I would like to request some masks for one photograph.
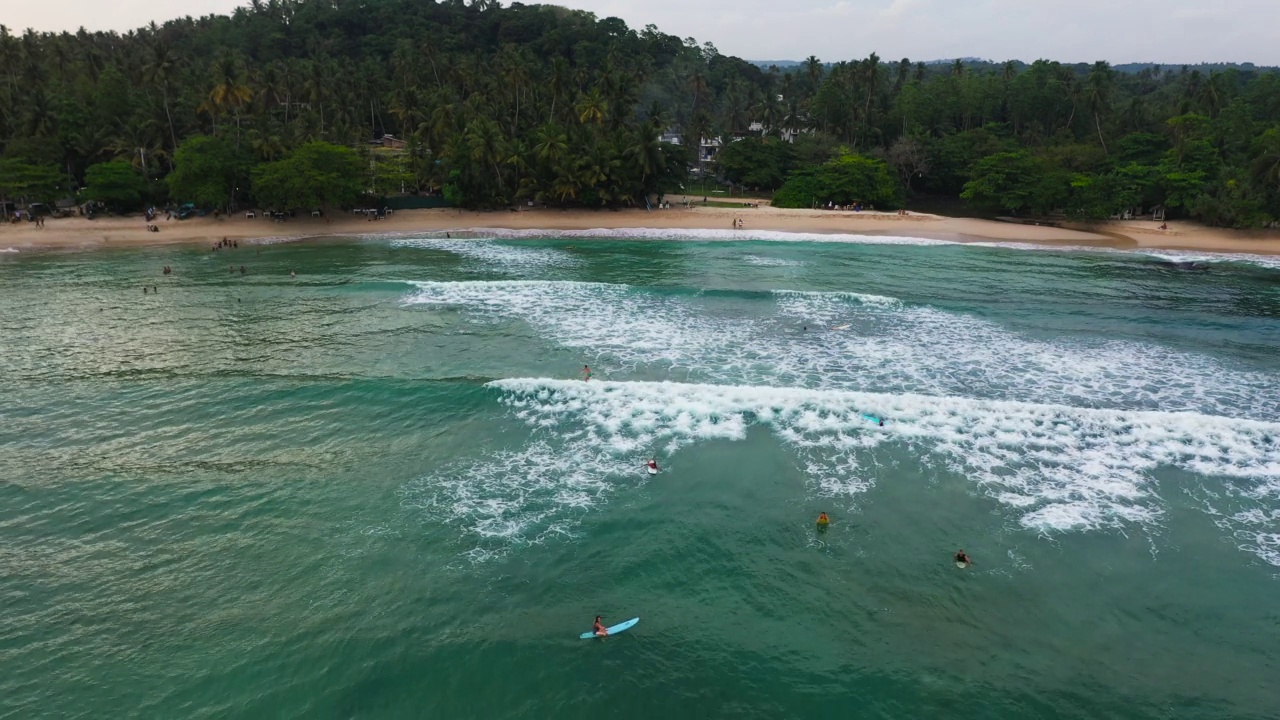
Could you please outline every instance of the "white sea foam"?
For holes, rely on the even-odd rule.
[[[777,305],[771,314],[734,316],[708,311],[701,295],[673,295],[621,285],[551,281],[512,281],[504,282],[419,282],[406,303],[458,305],[478,315],[522,319],[551,341],[586,353],[607,377],[649,366],[677,373],[674,379],[731,383],[798,385],[833,389],[910,392],[1124,408],[1190,411],[1280,420],[1280,400],[1272,390],[1273,379],[1265,373],[1228,367],[1212,358],[1141,343],[1084,339],[1043,341],[1031,339],[986,320],[924,306],[906,305],[894,298],[853,292],[779,292],[763,295]]]
[[[806,265],[807,263],[797,260],[756,255],[752,254],[741,255],[741,259],[752,265],[767,267],[800,267]]]
[[[490,383],[519,420],[531,427],[536,440],[522,451],[501,454],[424,478],[408,494],[412,501],[481,538],[509,543],[535,542],[555,534],[571,533],[582,512],[607,498],[612,490],[633,486],[639,462],[652,451],[666,455],[705,440],[743,440],[752,425],[764,426],[798,455],[816,496],[853,498],[874,485],[876,456],[889,446],[903,449],[934,472],[962,474],[1030,529],[1047,533],[1140,525],[1156,521],[1164,511],[1151,473],[1159,467],[1174,467],[1220,480],[1229,491],[1233,483],[1259,483],[1280,487],[1280,424],[1182,413],[1085,409],[1058,405],[956,398],[782,388],[665,383],[510,379]],[[1252,551],[1276,563],[1278,513],[1237,518]],[[866,414],[888,419],[883,427],[866,418]]]
[[[18,253],[20,252],[17,248],[11,247],[0,248],[0,253]]]
[[[1137,253],[1169,262],[1178,263],[1244,263],[1256,265],[1272,269],[1280,270],[1280,256],[1263,255],[1242,253],[1211,253],[1191,251],[1163,250],[1144,250]]]
[[[755,230],[744,230],[645,228],[600,228],[576,230],[487,228],[461,228],[449,231],[453,235],[477,239],[615,239],[712,242],[723,241],[746,241],[792,243],[826,243],[872,245],[958,246],[1066,253],[1092,253],[1142,258],[1149,257],[1174,262],[1237,263],[1251,264],[1271,269],[1280,269],[1280,256],[1243,253],[1220,253],[1193,251],[1148,249],[1132,250],[1105,247],[994,241],[963,242],[898,235],[871,235],[851,233],[813,233]],[[429,239],[440,233],[388,233],[363,236],[367,238],[393,238],[395,243],[405,239]],[[789,261],[770,262],[756,255],[767,264],[789,264]],[[748,256],[747,262],[755,262]]]
[[[455,239],[432,237],[405,237],[392,240],[391,247],[432,249],[448,252],[502,270],[517,272],[535,270],[572,268],[580,264],[578,259],[564,250],[552,248],[512,245],[494,242],[485,238],[467,239]]]
[[[470,228],[451,231],[478,237],[510,239],[618,239],[684,241],[740,241],[791,242],[889,245],[953,245],[957,242],[905,236],[828,233],[808,233],[756,230],[727,230],[676,228],[602,228],[571,230],[537,229]]]
[[[1238,263],[1255,265],[1270,269],[1280,269],[1280,256],[1243,253],[1218,253],[1194,251],[1147,249],[1132,250],[1092,246],[1078,246],[1017,242],[980,241],[963,243],[974,247],[1065,253],[1087,253],[1143,259],[1152,258],[1172,263]]]

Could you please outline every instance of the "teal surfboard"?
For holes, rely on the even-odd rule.
[[[620,633],[634,626],[639,622],[639,618],[637,617],[607,628],[609,637],[610,636]],[[586,632],[579,635],[580,639],[591,639],[596,637],[593,632]]]
[[[867,414],[863,414],[862,417],[867,420],[878,425],[883,422],[881,418],[871,415]]]

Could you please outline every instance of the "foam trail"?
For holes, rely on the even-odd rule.
[[[407,237],[395,239],[390,243],[394,248],[418,248],[444,251],[507,271],[518,272],[536,270],[573,268],[580,264],[579,260],[565,251],[551,248],[514,246],[494,242],[484,239],[447,239],[427,237]]]
[[[802,261],[756,255],[752,254],[742,255],[740,258],[750,264],[765,267],[800,267],[808,264]]]
[[[1266,373],[1229,367],[1212,358],[1141,343],[1084,339],[1045,341],[1031,340],[988,321],[866,293],[779,291],[760,295],[776,307],[766,314],[735,316],[707,311],[703,295],[676,295],[623,285],[551,281],[512,281],[504,282],[414,282],[417,291],[405,303],[461,306],[483,317],[519,318],[534,327],[541,337],[588,354],[610,376],[647,366],[684,374],[675,379],[727,383],[798,385],[844,390],[905,391],[936,395],[961,395],[1036,402],[1242,415],[1267,420],[1280,419],[1280,400],[1271,390],[1274,380]],[[813,327],[814,332],[799,333],[801,326]]]
[[[963,243],[972,247],[1065,253],[1087,253],[1143,259],[1152,258],[1173,263],[1236,263],[1249,264],[1271,269],[1280,270],[1280,256],[1245,253],[1219,253],[1177,250],[1139,249],[1133,250],[1092,246],[1077,246],[1015,242],[980,241]]]
[[[605,239],[691,241],[738,241],[829,243],[879,245],[912,245],[927,246],[960,244],[953,241],[939,240],[907,236],[824,233],[807,233],[757,230],[672,229],[650,228],[600,228],[575,230],[478,228],[457,231],[470,235],[509,239]]]

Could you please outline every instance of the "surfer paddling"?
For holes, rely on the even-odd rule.
[[[655,459],[652,458],[647,461],[646,466],[650,471],[655,473],[660,469]]]
[[[608,630],[602,623],[602,616],[596,616],[593,625],[593,634],[597,637],[603,637],[608,635]]]
[[[820,512],[816,522],[818,527],[821,529],[824,529],[828,527],[830,522],[829,518],[825,512]]]
[[[971,565],[973,562],[962,548],[956,552],[954,559],[958,566],[964,566]]]

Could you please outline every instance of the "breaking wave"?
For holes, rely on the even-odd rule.
[[[1280,480],[1280,423],[1224,418],[1200,414],[1077,408],[1061,405],[901,394],[672,383],[509,379],[488,384],[535,437],[523,450],[500,453],[428,476],[409,488],[406,504],[427,510],[484,541],[474,552],[488,555],[498,548],[572,534],[583,513],[620,489],[636,486],[640,463],[652,452],[668,457],[684,447],[707,440],[743,440],[749,427],[763,426],[799,457],[813,495],[852,500],[876,484],[875,467],[885,453],[905,452],[936,474],[959,474],[1004,508],[1025,528],[1049,533],[1156,524],[1164,511],[1153,473],[1160,468],[1178,468],[1213,480],[1241,506],[1224,521],[1246,550],[1280,566],[1280,512],[1271,509]]]

